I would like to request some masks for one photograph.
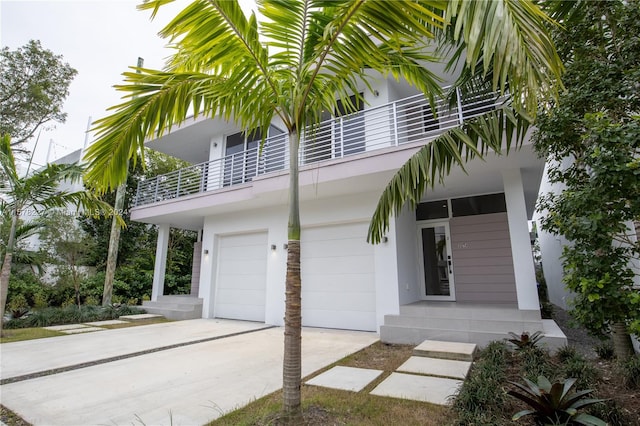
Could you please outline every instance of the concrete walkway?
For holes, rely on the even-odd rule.
[[[414,354],[394,372],[389,375],[370,392],[373,395],[421,401],[439,405],[449,405],[458,393],[471,366],[476,348],[475,344],[426,340],[414,349]],[[384,373],[380,370],[335,366],[306,382],[305,384],[359,392]]]
[[[34,425],[128,425],[135,424],[158,425],[201,425],[280,388],[282,379],[283,330],[279,328],[259,330],[265,324],[222,320],[192,320],[129,328],[4,344],[0,346],[3,379],[180,343],[199,341],[213,337],[221,338],[151,353],[0,386],[0,402]],[[316,329],[304,329],[303,334],[303,377],[369,345],[379,338],[371,333]]]

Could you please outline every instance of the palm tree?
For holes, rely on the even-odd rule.
[[[58,190],[58,183],[65,181],[75,182],[82,179],[84,168],[78,165],[64,165],[50,164],[30,175],[20,177],[17,169],[9,135],[4,135],[0,140],[0,188],[5,195],[0,201],[3,211],[10,219],[10,226],[4,252],[4,258],[0,275],[0,335],[2,331],[2,319],[4,314],[12,263],[14,256],[17,235],[28,229],[19,230],[19,217],[21,213],[38,213],[46,209],[74,205],[83,207],[87,211],[97,212],[99,208],[105,212],[109,212],[109,205],[102,202],[89,192],[83,191],[70,192]]]
[[[18,264],[29,265],[36,268],[40,274],[42,273],[45,257],[41,252],[32,250],[22,247],[22,243],[27,241],[30,237],[38,234],[44,227],[44,223],[39,220],[34,220],[26,223],[19,219],[15,231],[14,242],[13,261]],[[0,202],[0,259],[4,258],[12,221],[11,216],[11,211],[4,203]]]
[[[520,0],[442,2],[436,1],[308,0],[258,0],[258,9],[264,20],[259,23],[255,13],[246,17],[236,0],[195,0],[175,17],[160,33],[177,49],[164,70],[137,69],[141,73],[125,72],[125,84],[116,88],[125,93],[124,100],[111,115],[96,122],[98,138],[88,150],[86,158],[90,163],[86,179],[93,186],[105,192],[125,180],[127,160],[143,156],[144,139],[158,136],[191,115],[220,116],[237,123],[247,131],[268,127],[277,116],[287,128],[290,158],[288,239],[283,386],[284,410],[290,414],[299,414],[301,378],[301,317],[300,228],[298,188],[298,154],[301,135],[307,125],[318,123],[323,110],[335,111],[339,100],[355,95],[357,104],[362,103],[357,86],[360,81],[369,86],[373,79],[369,70],[398,79],[403,78],[423,92],[431,101],[441,93],[438,79],[427,66],[440,60],[431,43],[436,37],[452,42],[458,53],[466,51],[463,67],[469,75],[480,64],[491,64],[482,71],[486,76],[492,71],[494,88],[510,88],[516,111],[534,113],[538,103],[533,94],[547,90],[548,79],[559,76],[561,65],[543,25],[547,18],[532,1]],[[462,132],[452,132],[449,139],[455,142],[439,155],[430,157],[437,167],[444,167],[465,148],[477,152],[477,143]],[[505,112],[492,117],[496,128],[515,127],[525,115]],[[151,0],[138,7],[152,10],[153,16],[168,0]],[[356,110],[347,101],[346,110]]]

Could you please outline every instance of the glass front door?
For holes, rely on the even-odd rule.
[[[453,266],[451,254],[451,243],[448,223],[444,222],[432,223],[418,226],[419,233],[421,274],[423,283],[423,298],[427,300],[438,300],[455,301],[455,296],[453,274]]]

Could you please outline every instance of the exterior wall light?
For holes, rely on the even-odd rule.
[[[276,247],[277,248],[275,244],[271,244],[270,248],[271,248],[272,251],[276,251]]]
[[[382,241],[383,243],[387,243],[388,242],[388,238],[387,236],[383,236]]]
[[[289,244],[285,243],[283,244],[283,248],[285,251],[288,250],[288,245]]]

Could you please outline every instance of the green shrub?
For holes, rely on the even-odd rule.
[[[625,385],[630,389],[640,389],[640,355],[636,354],[628,360],[620,364],[620,370],[624,378]]]
[[[599,358],[606,360],[610,360],[614,358],[615,354],[613,345],[611,341],[604,341],[594,347]]]
[[[190,294],[191,286],[191,275],[178,276],[171,274],[167,274],[165,277],[165,294],[170,295]]]
[[[631,424],[627,416],[615,400],[608,400],[606,401],[595,404],[589,407],[588,412],[590,414],[605,421],[609,426],[627,426]]]
[[[58,284],[50,287],[49,298],[49,305],[53,307],[59,307],[68,304],[71,299],[71,303],[75,303],[75,290],[73,285]]]
[[[29,312],[30,307],[24,295],[22,294],[18,294],[13,297],[11,301],[7,305],[7,309],[10,314],[12,318],[20,318]]]
[[[127,315],[143,313],[146,312],[142,309],[125,305],[104,307],[100,306],[83,306],[79,308],[77,305],[71,305],[63,308],[59,307],[51,307],[32,312],[29,316],[19,319],[10,320],[5,323],[5,328],[10,329],[36,327],[40,327],[97,321],[115,319],[122,315]]]
[[[572,346],[565,345],[556,352],[556,355],[561,362],[564,362],[578,355],[577,350]]]
[[[42,283],[38,277],[33,273],[29,271],[18,271],[11,274],[9,284],[7,295],[7,303],[11,302],[13,298],[22,295],[29,306],[36,306],[36,295],[40,294],[47,298],[51,287]]]
[[[83,297],[97,300],[100,303],[102,299],[104,288],[105,274],[104,272],[100,272],[92,276],[86,277],[81,281],[80,288],[80,292]]]
[[[479,355],[478,360],[474,363],[453,404],[453,410],[457,413],[459,425],[479,424],[494,425],[500,424],[501,411],[506,399],[506,394],[503,388],[503,384],[506,378],[507,360],[508,351],[505,342],[491,342]]]
[[[540,309],[541,313],[541,317],[544,319],[553,319],[554,307],[550,302],[541,302]]]
[[[141,300],[143,295],[151,293],[153,278],[153,271],[145,270],[132,266],[122,266],[116,269],[113,294],[119,296],[124,301],[131,299],[136,299]],[[165,293],[170,294],[167,290],[167,286],[169,279],[168,273],[165,277]]]
[[[89,296],[85,298],[84,303],[86,305],[93,306],[97,306],[100,304],[99,300],[93,297],[93,296]]]
[[[46,293],[47,292],[43,290],[34,294],[33,299],[34,299],[33,304],[33,308],[36,309],[41,309],[45,308],[49,306],[48,298]]]
[[[597,384],[600,378],[600,373],[593,365],[584,358],[578,354],[566,360],[562,365],[561,369],[563,377],[571,377],[577,379],[577,386],[581,388],[592,387]]]
[[[538,376],[554,377],[554,371],[556,370],[551,363],[551,360],[548,352],[538,347],[528,347],[517,352],[517,355],[520,360],[521,374],[529,380],[536,380]]]

